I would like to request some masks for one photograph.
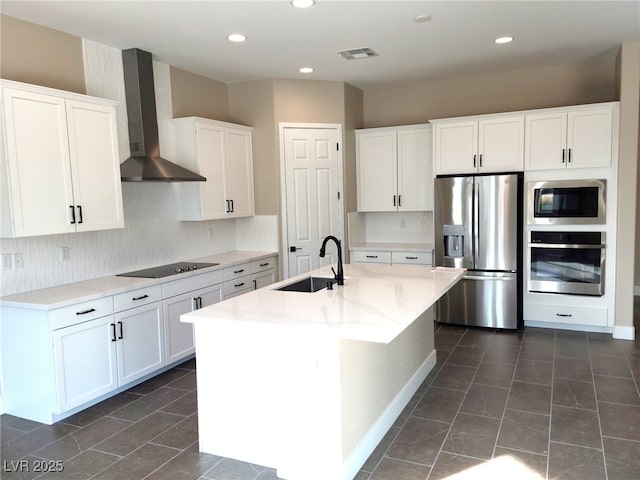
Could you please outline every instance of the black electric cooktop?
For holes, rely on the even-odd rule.
[[[208,263],[186,262],[178,262],[170,264],[129,272],[116,275],[116,276],[150,278],[161,278],[169,276],[192,271],[208,267],[220,265],[217,263]]]

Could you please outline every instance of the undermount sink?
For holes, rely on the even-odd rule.
[[[279,288],[276,290],[283,291],[290,291],[312,293],[327,288],[329,284],[335,284],[336,282],[335,278],[324,277],[307,277]]]

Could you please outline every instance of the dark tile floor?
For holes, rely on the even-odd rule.
[[[612,340],[610,335],[527,328],[522,332],[509,333],[442,325],[435,328],[438,364],[358,474],[356,480],[525,479],[635,480],[640,478],[640,342]],[[0,475],[3,480],[30,479],[180,480],[185,479],[240,480],[276,480],[276,473],[271,469],[198,452],[195,361],[189,361],[155,378],[54,425],[48,426],[7,415],[0,416],[2,469]],[[34,467],[45,459],[52,470],[63,467],[63,471],[35,472]],[[636,301],[636,317],[640,319],[640,301]]]

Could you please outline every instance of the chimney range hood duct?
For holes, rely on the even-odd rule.
[[[156,107],[152,60],[152,55],[148,52],[135,48],[122,51],[127,113],[131,156],[121,164],[121,180],[133,182],[148,181],[168,182],[179,181],[206,181],[206,178],[160,157]]]

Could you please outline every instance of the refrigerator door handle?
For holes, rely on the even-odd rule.
[[[480,240],[480,185],[478,182],[474,182],[474,204],[473,213],[474,217],[473,222],[473,228],[474,230],[473,235],[474,249],[473,253],[474,259],[474,268],[478,264],[480,248],[479,244]]]

